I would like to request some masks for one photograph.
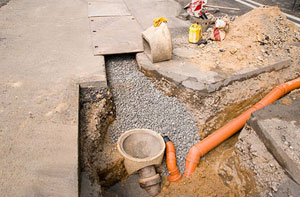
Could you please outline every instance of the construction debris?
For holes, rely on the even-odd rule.
[[[226,35],[226,39],[221,42],[214,42],[209,40],[214,36],[214,30],[210,27],[205,33],[203,30],[202,37],[203,39],[208,40],[208,43],[204,48],[199,48],[197,55],[202,57],[200,58],[193,58],[192,62],[203,68],[209,68],[212,62],[218,62],[218,66],[222,67],[223,71],[234,69],[235,65],[239,65],[241,73],[252,67],[263,65],[269,65],[279,61],[286,57],[294,57],[299,52],[299,48],[294,44],[300,42],[300,29],[291,22],[287,20],[283,13],[276,7],[260,7],[253,10],[242,16],[235,18],[224,17],[220,19],[228,22],[230,26]],[[223,48],[224,52],[218,50]]]

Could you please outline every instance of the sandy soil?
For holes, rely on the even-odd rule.
[[[257,193],[253,175],[251,171],[247,171],[240,166],[238,158],[234,154],[234,144],[236,143],[238,135],[236,135],[202,158],[198,167],[191,178],[185,178],[179,183],[170,183],[167,180],[163,186],[162,192],[159,196],[229,196],[245,196],[245,194],[255,196]]]
[[[80,133],[79,138],[80,146],[79,150],[80,156],[80,171],[85,173],[91,181],[91,184],[97,183],[104,187],[107,187],[117,182],[126,176],[126,171],[123,164],[123,157],[118,152],[115,145],[111,143],[107,137],[107,131],[108,127],[115,117],[115,108],[110,91],[105,88],[100,89],[88,88],[80,90]],[[81,190],[85,190],[87,188],[81,188]]]
[[[230,21],[230,18],[225,18],[229,23],[229,29],[224,40],[220,42],[211,41],[209,40],[207,45],[201,44],[200,46],[193,44],[187,44],[187,35],[174,39],[174,48],[184,48],[190,51],[191,57],[185,60],[188,64],[188,62],[196,64],[202,70],[207,71],[209,70],[217,72],[223,76],[228,76],[233,73],[240,74],[268,65],[275,63],[286,58],[291,58],[297,54],[298,48],[292,44],[300,43],[300,29],[291,22],[287,20],[278,7],[270,7],[264,8],[257,8],[237,18],[233,21]],[[204,39],[210,39],[213,29],[209,28],[203,35]]]
[[[184,90],[171,84],[171,83],[165,80],[156,81],[157,87],[161,89],[170,96],[175,96],[179,98],[197,118],[199,125],[199,132],[202,139],[231,120],[246,110],[262,98],[276,85],[291,80],[300,76],[299,58],[296,54],[293,58],[293,64],[288,68],[278,71],[269,73],[265,73],[253,78],[239,82],[235,82],[217,92],[207,95],[202,95],[194,91]],[[234,146],[237,141],[237,135],[231,138],[209,153],[201,161],[192,178],[188,180],[183,180],[180,184],[168,183],[164,184],[161,196],[173,196],[176,194],[191,196],[256,196],[261,193],[261,188],[256,185],[254,172],[250,169],[241,164],[234,150]]]

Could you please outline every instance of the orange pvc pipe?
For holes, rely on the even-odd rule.
[[[166,145],[166,160],[167,168],[169,172],[168,181],[173,182],[179,182],[182,178],[182,176],[177,166],[176,161],[176,153],[174,145],[170,140],[169,138],[165,136],[164,138]]]
[[[252,107],[230,122],[201,141],[196,144],[190,149],[186,159],[184,176],[191,176],[198,164],[201,156],[205,155],[208,152],[217,146],[230,137],[242,128],[250,117],[252,113],[272,103],[290,91],[295,89],[300,88],[300,78],[288,82],[277,86],[260,101]]]

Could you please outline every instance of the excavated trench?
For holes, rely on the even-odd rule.
[[[106,56],[106,66],[108,82],[108,88],[89,88],[80,90],[80,145],[79,149],[80,157],[80,192],[81,196],[128,196],[129,192],[133,196],[147,196],[139,187],[136,176],[128,176],[123,164],[123,159],[117,151],[115,143],[122,132],[134,128],[147,128],[156,131],[162,135],[168,135],[174,142],[177,152],[177,159],[181,172],[183,172],[185,156],[189,148],[196,142],[205,137],[228,122],[262,98],[273,87],[278,84],[294,78],[299,75],[297,64],[293,64],[289,68],[279,71],[262,74],[254,78],[232,84],[218,91],[208,95],[180,87],[162,78],[155,78],[152,73],[143,73],[138,70],[134,55]],[[255,184],[253,173],[240,166],[239,158],[235,153],[235,145],[237,141],[238,134],[236,134],[201,159],[200,163],[193,176],[189,179],[185,178],[179,183],[170,183],[163,176],[162,192],[160,196],[192,195],[203,196],[234,196],[257,195],[258,191]],[[158,170],[162,175],[166,175],[165,161]]]

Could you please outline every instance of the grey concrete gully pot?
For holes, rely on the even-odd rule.
[[[160,165],[162,161],[165,149],[165,144],[162,136],[155,132],[151,130],[147,129],[133,129],[126,132],[122,134],[118,140],[117,145],[118,150],[124,158],[124,164],[127,171],[129,175],[138,172],[140,177],[139,182],[141,187],[147,191],[150,196],[155,196],[159,194],[161,189],[160,186],[161,178],[156,172],[155,167]]]

